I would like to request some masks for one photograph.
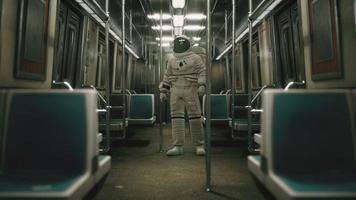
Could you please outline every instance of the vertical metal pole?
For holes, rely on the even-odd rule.
[[[249,14],[248,21],[249,35],[248,54],[248,78],[247,82],[248,88],[248,150],[251,152],[253,152],[253,144],[252,137],[253,139],[252,132],[252,112],[251,114],[252,106],[251,102],[252,100],[252,43],[253,33],[253,29],[252,24],[253,26],[253,20],[251,17],[253,9],[253,7],[252,0],[249,0]]]
[[[235,0],[232,0],[232,64],[231,68],[232,76],[231,95],[232,93],[231,102],[231,112],[232,124],[231,133],[232,137],[234,135],[235,119],[235,88],[236,84],[235,69],[235,8]]]
[[[123,124],[123,135],[126,136],[126,77],[126,67],[128,66],[125,66],[125,45],[126,41],[125,34],[125,0],[122,0],[122,78],[122,95],[123,101],[122,99],[123,105],[123,112],[122,118]]]
[[[109,32],[110,26],[109,7],[109,0],[106,0],[105,7],[107,18],[105,22],[105,39],[106,53],[105,57],[106,63],[106,69],[105,73],[106,77],[106,103],[107,101],[106,110],[106,138],[105,140],[106,146],[104,149],[105,154],[106,152],[110,151],[110,145],[111,147],[110,140],[111,140],[110,135],[110,107],[110,65],[109,50],[110,52],[109,43]]]
[[[211,25],[210,0],[207,0],[207,4],[206,17],[207,15],[206,44],[207,55],[206,62],[206,73],[207,71],[206,85],[207,89],[206,94],[206,127],[205,135],[206,163],[206,191],[209,192],[211,191],[211,145],[210,141],[211,131]]]
[[[160,70],[159,79],[160,81],[161,74],[163,70],[163,48],[162,46],[163,42],[162,38],[163,32],[162,28],[163,22],[162,23],[163,13],[161,8],[160,13],[160,49],[159,66]],[[164,104],[160,101],[159,105],[159,109],[160,127],[159,150],[159,152],[163,152],[163,135],[162,116],[162,106],[163,108],[162,104]]]
[[[149,93],[148,92],[149,77],[148,74],[150,74],[149,67],[149,58],[147,50],[147,45],[146,43],[142,44],[144,45],[144,49],[145,61],[145,75],[146,73],[145,80],[145,94]]]
[[[225,28],[224,26],[225,30],[225,40],[224,38],[225,45],[227,43],[228,39],[228,12],[225,8],[225,23],[224,24]]]

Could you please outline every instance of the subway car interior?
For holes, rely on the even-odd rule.
[[[356,0],[0,0],[0,199],[70,199],[117,200],[158,199],[171,200],[210,199],[219,200],[356,199]]]

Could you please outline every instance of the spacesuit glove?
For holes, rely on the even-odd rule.
[[[199,86],[198,90],[198,94],[199,96],[203,96],[206,92],[206,89],[204,85],[200,85],[202,86]]]
[[[167,99],[167,94],[165,93],[160,93],[160,100],[163,104]]]

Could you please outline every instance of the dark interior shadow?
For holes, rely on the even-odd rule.
[[[246,145],[241,142],[242,141],[228,140],[212,140],[211,142],[211,146],[214,147],[243,147]]]
[[[147,147],[150,143],[150,141],[148,140],[140,140],[132,139],[129,139],[125,140],[117,140],[112,142],[112,147]]]
[[[217,191],[211,191],[210,193],[221,198],[223,198],[227,200],[241,200],[235,197],[232,197],[228,195],[221,193]]]

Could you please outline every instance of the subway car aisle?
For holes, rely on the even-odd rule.
[[[186,143],[183,156],[168,157],[163,153],[158,153],[158,139],[159,127],[147,127],[143,128],[129,129],[129,137],[127,141],[119,141],[114,143],[114,149],[112,153],[112,166],[111,171],[101,191],[94,200],[142,199],[182,199],[186,200],[193,199],[230,199],[261,200],[266,199],[257,188],[248,172],[246,164],[246,156],[244,144],[240,142],[234,142],[225,137],[228,133],[221,132],[225,129],[213,129],[212,154],[212,162],[213,192],[209,193],[204,191],[205,183],[205,161],[204,157],[199,157],[195,155],[193,146],[190,141],[190,134],[186,134]],[[171,140],[171,126],[164,127],[164,150],[170,148]]]

